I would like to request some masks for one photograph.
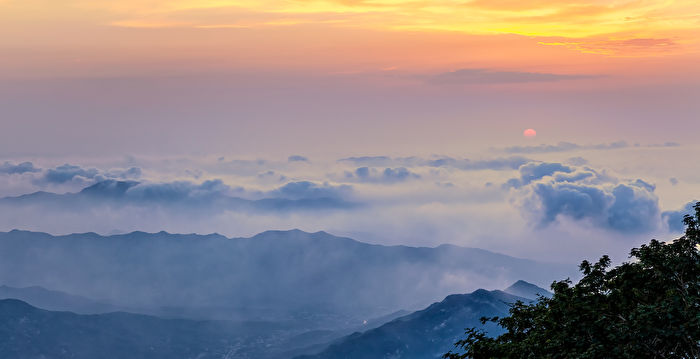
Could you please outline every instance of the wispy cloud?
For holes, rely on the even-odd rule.
[[[667,142],[659,144],[645,144],[647,145],[637,144],[631,145],[624,141],[617,141],[616,142],[588,145],[584,145],[568,142],[560,142],[554,145],[549,145],[545,144],[525,146],[513,146],[502,149],[503,152],[514,154],[526,154],[549,153],[564,152],[580,150],[612,150],[628,148],[653,148],[678,147],[681,145],[675,142]]]
[[[525,83],[534,82],[549,82],[581,79],[596,78],[600,75],[576,75],[532,72],[504,71],[485,69],[460,69],[453,71],[443,73],[428,77],[427,82],[434,84],[446,85],[493,84]]]
[[[662,55],[678,49],[680,45],[672,39],[666,38],[630,38],[619,40],[607,40],[585,39],[575,41],[565,40],[558,42],[549,42],[543,41],[539,44],[553,46],[561,46],[576,50],[585,53],[601,54],[613,56],[628,56],[633,57],[655,55]]]

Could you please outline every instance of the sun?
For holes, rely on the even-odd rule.
[[[536,132],[534,129],[530,128],[529,128],[525,130],[524,129],[523,136],[526,137],[535,137],[537,133]]]

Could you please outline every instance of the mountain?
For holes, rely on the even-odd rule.
[[[381,323],[387,319],[394,319],[378,327],[368,324],[368,330],[338,339],[338,332],[320,330],[304,331],[289,323],[218,321],[207,320],[166,319],[145,315],[120,312],[86,315],[69,312],[42,310],[17,299],[1,299],[0,305],[0,357],[9,359],[22,358],[154,358],[256,358],[261,359],[290,358],[299,354],[298,359],[373,358],[436,358],[453,348],[453,343],[462,337],[465,327],[478,326],[493,334],[501,332],[498,327],[490,323],[482,327],[478,319],[483,316],[501,316],[507,314],[510,302],[527,299],[496,290],[491,292],[481,289],[468,294],[451,295],[425,309],[395,318],[402,313],[398,312],[386,318],[378,318],[374,323]],[[330,346],[322,343],[332,341]]]
[[[39,308],[56,311],[69,311],[81,314],[93,314],[113,312],[120,310],[118,307],[108,304],[102,303],[86,298],[69,294],[63,292],[46,289],[38,286],[34,286],[22,288],[16,288],[3,285],[0,285],[0,299],[16,299],[21,300]]]
[[[324,209],[326,210],[355,208],[359,204],[342,199],[333,188],[320,187],[310,182],[291,182],[269,193],[264,193],[262,198],[245,198],[230,195],[220,187],[226,187],[219,181],[207,181],[198,186],[185,182],[165,184],[149,184],[132,181],[119,181],[110,179],[98,182],[77,192],[57,193],[41,191],[21,195],[0,198],[0,206],[9,206],[13,209],[22,208],[29,208],[36,211],[43,209],[63,211],[91,211],[130,206],[163,210],[176,208],[182,210],[188,210],[190,214],[204,213],[208,214],[239,210],[274,211]],[[258,193],[247,195],[252,197]]]
[[[64,358],[85,359],[101,358],[105,359],[130,358],[166,359],[175,358],[270,358],[289,357],[283,353],[295,344],[285,339],[290,336],[289,327],[273,323],[251,322],[200,321],[176,319],[162,319],[150,316],[117,312],[97,315],[81,315],[69,312],[59,312],[42,310],[15,299],[0,300],[0,357],[6,359],[47,358],[60,359]]]
[[[377,328],[360,333],[358,332],[336,341],[318,354],[301,356],[295,359],[351,359],[360,358],[367,359],[382,358],[405,359],[421,359],[440,358],[444,353],[455,349],[454,343],[464,337],[465,328],[478,327],[493,335],[500,333],[501,329],[493,323],[482,325],[479,321],[481,317],[504,316],[508,314],[509,304],[519,300],[528,302],[528,299],[497,290],[491,291],[480,289],[469,294],[450,295],[440,302],[431,305],[425,309],[396,319]],[[536,286],[519,280],[518,285]]]
[[[434,248],[372,245],[322,232],[308,233],[296,230],[265,232],[249,238],[228,238],[215,234],[206,235],[132,232],[128,234],[107,236],[90,233],[53,236],[48,234],[15,230],[0,234],[0,282],[14,287],[41,286],[113,304],[122,308],[151,308],[143,312],[160,316],[209,319],[279,321],[289,320],[308,325],[308,329],[335,329],[362,325],[365,320],[401,309],[416,310],[452,293],[464,293],[480,287],[502,286],[521,278],[537,283],[545,283],[567,276],[568,267],[516,258],[479,249],[445,245]]]
[[[254,322],[210,321],[179,319],[165,319],[152,316],[120,312],[86,315],[69,312],[43,310],[16,299],[1,299],[0,304],[0,358],[6,359],[47,358],[57,359],[66,358],[154,358],[239,358],[272,359],[289,358],[323,346],[327,342],[338,338],[348,333],[319,330],[309,331],[300,330],[291,322]],[[382,318],[377,318],[369,327],[385,323]],[[392,319],[399,313],[395,313],[388,319]]]
[[[535,285],[522,280],[519,280],[504,290],[504,292],[517,296],[529,299],[536,300],[539,296],[550,297],[552,296],[552,293],[543,288],[539,287]]]

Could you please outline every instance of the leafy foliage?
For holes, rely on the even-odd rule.
[[[700,358],[700,201],[694,205],[695,214],[685,216],[686,233],[681,238],[666,243],[653,239],[650,243],[631,250],[629,261],[611,269],[609,256],[604,256],[596,263],[584,262],[579,266],[584,276],[575,286],[569,279],[552,283],[554,294],[551,298],[542,297],[532,304],[517,302],[511,308],[509,317],[482,318],[483,323],[494,321],[505,329],[505,333],[497,337],[489,337],[482,331],[473,328],[466,331],[466,338],[455,343],[460,352],[450,352],[444,355],[446,359],[487,358]]]

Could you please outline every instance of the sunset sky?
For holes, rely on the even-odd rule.
[[[82,227],[84,215],[40,225],[25,215],[21,222],[26,228],[57,232],[131,230],[220,231],[228,235],[249,235],[264,229],[297,227],[358,236],[379,243],[435,244],[445,242],[477,246],[525,256],[536,255],[527,241],[536,238],[537,246],[578,231],[580,223],[597,224],[601,233],[579,232],[574,248],[597,250],[605,244],[588,245],[584,236],[611,238],[625,234],[638,241],[669,230],[661,211],[675,211],[700,195],[700,180],[694,160],[700,151],[700,2],[693,0],[578,1],[510,0],[405,1],[401,0],[276,1],[178,0],[0,0],[0,165],[1,196],[15,196],[42,189],[59,193],[78,190],[105,178],[130,178],[153,184],[189,182],[197,194],[205,180],[223,180],[215,193],[245,197],[286,196],[286,184],[310,181],[309,191],[340,190],[339,198],[374,206],[362,215],[271,214],[222,217],[194,223],[165,216],[147,220],[122,213]],[[615,226],[623,199],[633,214],[648,213],[655,224],[644,231],[622,232]],[[593,214],[566,201],[560,192],[589,195],[592,189],[600,190],[606,204]],[[503,227],[496,219],[514,215],[513,226],[501,236],[487,235]],[[1,231],[17,225],[19,217],[0,223]],[[573,256],[564,242],[552,247]],[[612,242],[614,248],[629,248],[629,242]],[[537,136],[522,136],[527,128],[536,129]]]
[[[423,144],[449,144],[452,150],[462,150],[455,133],[470,141],[509,141],[524,128],[535,126],[552,140],[599,136],[613,140],[627,134],[636,138],[687,136],[686,127],[696,129],[698,83],[700,78],[700,4],[695,1],[393,1],[92,1],[0,0],[0,74],[5,112],[21,132],[39,125],[62,133],[80,126],[101,144],[123,150],[103,135],[123,132],[113,122],[141,126],[150,136],[171,122],[162,135],[173,140],[186,133],[199,137],[192,146],[205,141],[211,150],[226,151],[221,134],[246,142],[252,136],[233,133],[266,131],[265,137],[283,141],[277,149],[291,148],[270,126],[304,137],[314,131],[346,151],[353,149],[341,133],[359,136],[371,125],[376,141],[391,142],[390,132],[401,124],[404,134],[427,136]],[[11,131],[3,131],[4,151],[26,152]],[[428,128],[436,124],[446,127],[444,133],[434,133]],[[135,144],[151,151],[146,140],[135,137]],[[199,150],[179,147],[184,152]]]

